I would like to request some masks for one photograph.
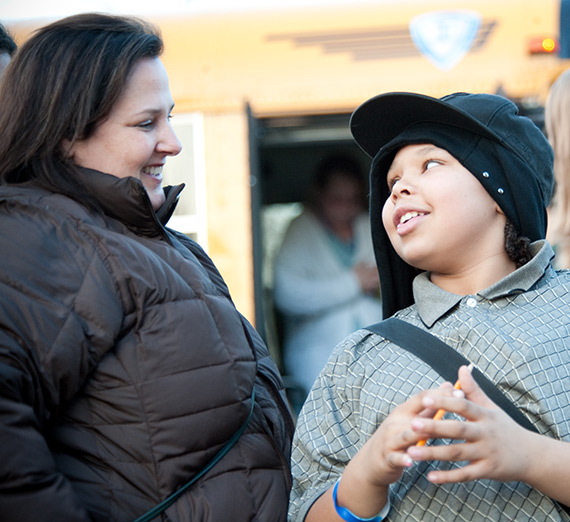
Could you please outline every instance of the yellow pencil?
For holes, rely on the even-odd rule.
[[[443,409],[439,409],[435,414],[433,417],[433,420],[439,420],[445,415],[446,411]],[[460,381],[458,379],[454,385],[454,389],[458,390],[461,389]],[[425,445],[427,441],[425,440],[420,440],[416,445],[417,447]]]

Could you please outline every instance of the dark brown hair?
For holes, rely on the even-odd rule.
[[[4,25],[0,24],[0,53],[6,52],[10,57],[16,52],[17,46],[14,40],[9,32]]]
[[[358,186],[361,197],[361,202],[363,209],[367,208],[367,195],[368,191],[367,180],[358,161],[351,156],[338,153],[327,156],[317,165],[312,182],[312,191],[309,197],[309,203],[314,207],[318,207],[319,203],[320,195],[327,190],[335,178],[339,177],[351,180]]]
[[[515,226],[509,221],[507,221],[504,231],[505,241],[505,249],[509,259],[515,263],[517,268],[519,268],[530,261],[532,258],[530,247],[530,239],[520,235]]]
[[[65,18],[39,29],[17,52],[1,86],[0,137],[0,183],[17,183],[32,180],[49,189],[83,201],[90,198],[76,179],[74,166],[62,147],[64,142],[71,144],[78,139],[88,138],[98,124],[104,120],[123,91],[134,64],[141,58],[157,57],[162,53],[163,43],[157,28],[139,19],[93,13],[86,13]]]

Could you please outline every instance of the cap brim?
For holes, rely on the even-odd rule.
[[[441,123],[463,129],[502,142],[500,138],[477,120],[462,110],[438,99],[415,93],[396,92],[392,93],[381,94],[366,101],[355,110],[350,119],[350,129],[355,140],[358,144],[369,156],[374,157],[382,147],[411,126],[418,123]]]

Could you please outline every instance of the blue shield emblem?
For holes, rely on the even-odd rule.
[[[419,50],[438,68],[445,71],[451,70],[469,51],[474,41],[481,24],[481,17],[478,13],[470,11],[435,11],[416,16],[410,20],[409,28],[412,39]]]

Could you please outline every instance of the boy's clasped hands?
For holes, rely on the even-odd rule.
[[[426,477],[433,483],[465,482],[477,479],[490,479],[502,481],[524,480],[532,461],[532,442],[536,435],[521,427],[491,401],[481,389],[473,377],[469,367],[462,366],[458,373],[461,389],[456,389],[447,381],[437,389],[422,391],[394,409],[347,467],[344,477],[355,472],[366,482],[382,487],[398,481],[405,469],[420,461],[442,461],[467,462],[465,466],[446,471],[430,471]],[[433,420],[435,413],[441,409],[455,414],[462,419],[448,415],[440,420]],[[451,439],[455,442],[449,445],[436,443],[438,439]],[[417,444],[423,440],[432,441],[424,446]]]

